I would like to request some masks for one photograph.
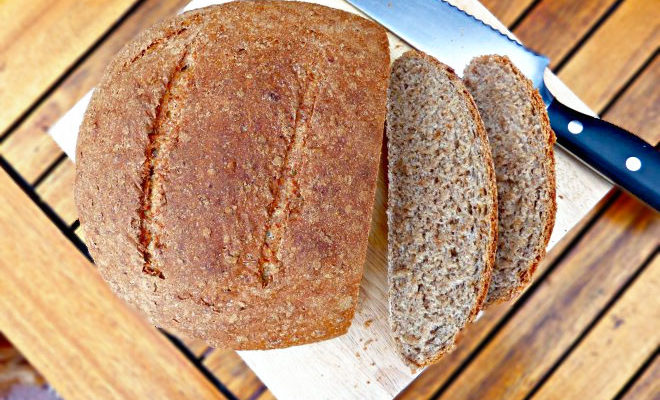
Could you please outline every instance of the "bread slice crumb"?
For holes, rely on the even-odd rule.
[[[391,71],[387,120],[389,193],[388,202],[388,268],[390,323],[398,349],[408,365],[414,369],[433,363],[453,347],[458,333],[476,315],[486,295],[495,251],[497,219],[495,176],[486,134],[474,103],[462,82],[450,68],[425,54],[413,51],[406,53],[394,63]]]
[[[515,67],[506,56],[490,55],[474,58],[464,72],[464,80],[478,107],[489,138],[497,177],[499,232],[497,255],[486,304],[507,301],[519,295],[530,282],[535,269],[542,259],[554,225],[556,209],[555,194],[555,173],[553,147],[555,136],[551,129],[543,101],[531,82]]]

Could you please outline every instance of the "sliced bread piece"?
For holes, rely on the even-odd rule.
[[[556,207],[555,198],[555,180],[553,146],[556,137],[550,127],[544,104],[538,92],[531,83],[506,57],[492,55],[475,58],[464,71],[464,80],[478,107],[488,135],[494,161],[497,179],[498,197],[499,234],[496,260],[486,304],[505,301],[516,297],[531,281],[532,274],[543,257],[554,224]]]
[[[458,333],[476,315],[486,295],[495,252],[497,217],[495,176],[486,134],[475,105],[464,85],[451,68],[422,53],[410,51],[394,62],[390,79],[387,120],[389,192],[388,203],[388,267],[390,323],[397,346],[406,363],[414,369],[432,363],[453,347]]]

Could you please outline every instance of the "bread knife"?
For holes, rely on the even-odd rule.
[[[415,48],[432,56],[451,67],[460,75],[473,57],[489,54],[506,55],[533,83],[540,93],[546,105],[552,128],[556,134],[558,144],[570,153],[610,181],[631,193],[660,212],[660,152],[651,145],[633,134],[613,124],[577,111],[559,102],[545,85],[544,74],[549,62],[548,58],[537,53],[478,19],[443,0],[346,0],[351,4]]]

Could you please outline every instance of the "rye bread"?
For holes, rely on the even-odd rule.
[[[241,1],[195,10],[153,26],[123,48],[109,66],[90,103],[78,138],[75,195],[83,230],[100,273],[118,295],[146,315],[154,324],[202,339],[216,348],[265,349],[306,343],[334,337],[347,331],[354,313],[364,263],[385,117],[389,54],[386,30],[374,23],[350,13],[307,3],[271,1]]]
[[[545,106],[538,92],[531,83],[506,57],[490,55],[476,58],[465,69],[464,80],[477,105],[489,137],[497,177],[499,226],[498,248],[487,300],[487,304],[505,301],[514,298],[528,285],[537,266],[545,255],[545,250],[553,228],[556,210],[555,195],[555,175],[553,145],[555,136],[550,126]]]
[[[388,268],[390,323],[399,351],[408,365],[415,369],[433,363],[453,347],[458,333],[476,315],[486,295],[495,252],[497,217],[495,177],[487,137],[476,107],[464,85],[451,68],[420,52],[410,51],[393,63],[388,94],[388,108],[386,124],[388,156]]]

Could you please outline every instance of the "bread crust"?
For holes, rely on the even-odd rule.
[[[465,324],[472,322],[482,307],[488,292],[491,273],[495,259],[497,239],[497,192],[495,172],[489,146],[487,134],[473,98],[464,85],[463,81],[458,77],[452,68],[442,63],[433,57],[416,50],[412,50],[403,54],[400,58],[420,58],[429,62],[441,70],[446,71],[448,77],[455,87],[461,88],[460,93],[466,102],[472,119],[474,121],[488,177],[488,192],[492,206],[489,211],[488,219],[490,230],[486,253],[487,259],[478,284],[475,288],[476,300],[470,312]],[[453,338],[453,343],[444,351],[426,359],[421,363],[404,356],[406,363],[414,370],[433,364],[454,348],[460,337],[460,330]]]
[[[467,78],[468,72],[472,65],[480,63],[494,63],[512,74],[519,83],[523,85],[527,97],[532,108],[532,114],[539,117],[543,137],[539,139],[544,143],[544,156],[543,165],[547,183],[548,200],[544,205],[547,212],[547,216],[539,228],[542,232],[541,238],[534,250],[535,255],[531,260],[527,269],[522,273],[518,275],[519,280],[518,284],[500,292],[495,296],[486,298],[486,307],[511,300],[519,296],[529,284],[536,269],[545,256],[546,248],[553,230],[556,214],[556,191],[555,164],[553,146],[556,140],[555,135],[551,128],[545,105],[537,89],[535,89],[531,81],[524,76],[507,56],[491,55],[476,57],[466,68],[465,76],[466,82],[470,86],[469,78]]]
[[[365,257],[381,147],[389,67],[388,41],[383,27],[353,14],[313,4],[281,1],[240,1],[188,12],[149,28],[121,50],[109,66],[93,96],[80,131],[77,148],[76,202],[90,251],[100,271],[113,290],[156,325],[202,339],[214,347],[240,349],[278,348],[326,339],[345,333],[354,314]]]

